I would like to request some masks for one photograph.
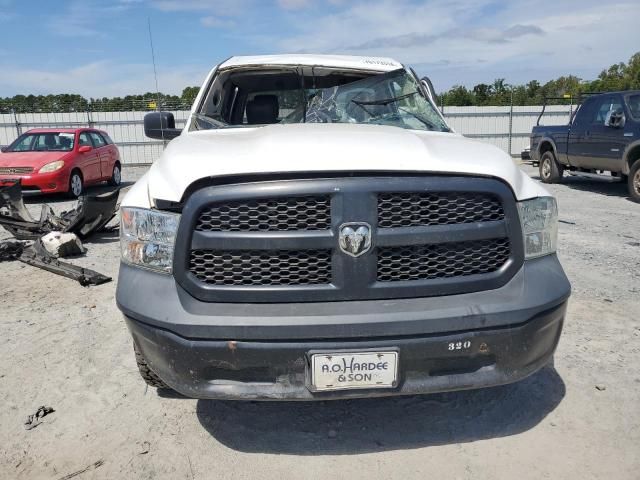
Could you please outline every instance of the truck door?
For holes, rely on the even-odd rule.
[[[586,98],[576,113],[570,128],[567,150],[568,161],[571,166],[582,167],[588,162],[587,158],[590,150],[590,131],[591,121],[594,111],[596,97]]]
[[[590,130],[591,135],[590,148],[591,153],[585,163],[585,167],[595,169],[613,171],[621,171],[623,165],[622,158],[625,147],[624,126],[618,125],[607,125],[606,121],[611,112],[624,112],[622,97],[618,94],[604,95],[596,105],[594,118]]]

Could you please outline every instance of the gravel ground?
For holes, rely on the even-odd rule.
[[[139,379],[129,335],[114,302],[115,282],[90,288],[15,261],[0,265],[2,309],[0,319],[0,478],[52,479],[125,478],[396,478],[499,479],[639,478],[640,460],[640,207],[627,199],[623,185],[573,177],[549,188],[559,199],[560,212],[559,255],[574,288],[555,365],[513,385],[482,390],[414,397],[311,403],[267,403],[200,401],[157,394]],[[119,248],[116,234],[104,233],[87,244],[89,254],[73,261],[117,278]],[[24,430],[24,419],[44,404],[55,409],[36,429]],[[72,204],[55,198],[47,199],[59,212]],[[127,169],[125,179],[139,178],[142,169]],[[38,210],[37,200],[31,200],[30,209]],[[534,177],[535,169],[523,167]]]

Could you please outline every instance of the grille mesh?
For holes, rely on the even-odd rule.
[[[34,167],[0,167],[0,174],[21,174],[32,173],[34,169],[32,168]]]
[[[383,282],[423,280],[458,277],[476,274],[484,274],[496,271],[508,260],[510,253],[510,246],[507,238],[428,245],[391,247],[386,247],[378,249],[377,277],[378,281]]]
[[[201,231],[286,231],[305,230],[309,231],[328,230],[331,225],[330,196],[309,196],[231,201],[219,204],[213,204],[201,212],[196,224],[196,230]]]
[[[504,219],[504,213],[500,200],[487,194],[462,192],[395,192],[393,193],[381,193],[378,198],[378,226],[382,228],[428,226],[492,221]]]
[[[331,250],[316,250],[285,251],[281,250],[277,251],[255,250],[241,251],[191,250],[189,270],[200,280],[205,283],[215,285],[257,286],[300,285],[318,285],[331,283]]]

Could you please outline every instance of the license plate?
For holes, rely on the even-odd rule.
[[[382,352],[324,353],[315,353],[311,355],[311,381],[313,390],[320,391],[351,389],[386,388],[394,388],[397,384],[397,367],[398,353],[394,351],[380,351]]]

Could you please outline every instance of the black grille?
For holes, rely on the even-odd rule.
[[[278,198],[232,201],[211,205],[201,212],[196,225],[196,231],[288,231],[305,230],[309,231],[328,230],[331,225],[330,196],[302,196],[296,197]]]
[[[215,285],[250,286],[307,285],[316,285],[329,284],[331,280],[331,250],[277,251],[264,251],[257,250],[245,251],[191,250],[189,270],[200,280],[205,283]]]
[[[189,294],[202,301],[244,303],[317,302],[409,298],[458,294],[499,288],[512,278],[524,261],[522,238],[515,199],[508,186],[497,179],[447,176],[389,176],[335,177],[316,179],[270,179],[233,185],[205,186],[193,192],[184,203],[174,254],[173,276]],[[341,226],[356,222],[371,227],[371,249],[355,258],[342,249],[340,242]]]
[[[388,247],[380,248],[378,252],[377,269],[377,279],[381,282],[423,280],[458,277],[495,272],[503,266],[510,256],[510,246],[507,238],[428,245]]]
[[[452,192],[393,192],[380,194],[378,200],[378,227],[383,228],[442,225],[494,221],[504,219],[504,211],[500,200],[493,196],[482,193]]]

